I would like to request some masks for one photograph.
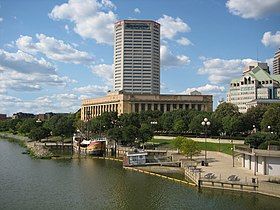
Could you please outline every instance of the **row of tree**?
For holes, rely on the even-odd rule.
[[[205,117],[212,123],[206,129],[207,134],[213,136],[224,136],[240,138],[240,136],[247,136],[253,133],[246,141],[255,147],[257,147],[268,140],[279,141],[280,129],[280,103],[267,106],[259,106],[253,107],[244,114],[239,113],[237,106],[229,103],[221,103],[214,112],[208,112],[192,110],[183,110],[181,109],[170,112],[163,113],[159,111],[145,111],[138,113],[123,114],[119,116],[114,112],[103,113],[102,115],[85,122],[80,120],[80,112],[73,114],[52,116],[49,120],[42,122],[38,122],[37,119],[19,119],[0,121],[0,131],[7,131],[19,133],[26,135],[35,140],[47,137],[52,134],[53,136],[70,137],[78,129],[87,135],[87,137],[104,136],[130,146],[136,142],[145,142],[150,140],[155,132],[165,134],[170,133],[173,135],[198,135],[205,134],[205,128],[201,124]]]
[[[0,121],[0,131],[6,131],[16,134],[21,134],[27,136],[33,140],[38,140],[52,136],[60,136],[62,139],[68,137],[72,136],[75,131],[75,123],[76,121],[75,114],[64,114],[62,115],[53,115],[50,119],[45,121],[41,121],[35,118],[19,119],[12,119]]]

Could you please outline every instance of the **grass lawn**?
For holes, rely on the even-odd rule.
[[[232,153],[232,149],[231,151],[232,145],[230,144],[222,144],[207,142],[206,145],[206,149],[209,151],[219,151],[223,153],[231,155]],[[152,143],[154,143],[154,145],[160,147],[158,148],[167,149],[175,149],[172,144],[171,145],[172,140],[160,139],[151,139],[153,140],[149,142]],[[201,150],[205,150],[205,143],[203,142],[197,142],[198,145]]]

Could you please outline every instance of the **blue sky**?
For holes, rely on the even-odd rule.
[[[244,66],[255,60],[271,63],[274,53],[280,46],[280,0],[268,0],[264,1],[256,0],[206,0],[159,0],[155,1],[143,0],[124,0],[120,1],[96,0],[43,1],[33,0],[0,0],[0,113],[12,114],[19,111],[37,113],[50,112],[75,112],[80,106],[82,99],[102,96],[112,87],[113,37],[113,25],[115,21],[122,19],[151,19],[161,23],[161,93],[188,93],[195,88],[205,94],[214,94],[214,105],[222,98],[226,98],[226,93],[230,79],[241,75]]]

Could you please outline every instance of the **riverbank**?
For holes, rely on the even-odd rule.
[[[41,145],[36,145],[34,141],[33,143],[28,137],[12,134],[8,133],[0,133],[0,137],[9,141],[18,143],[21,147],[26,148],[27,151],[25,152],[28,154],[32,157],[40,159],[49,159],[53,157],[54,156],[49,150],[49,149]]]

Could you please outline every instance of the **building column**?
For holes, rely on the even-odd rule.
[[[170,104],[170,111],[171,113],[174,109],[173,108],[173,104]]]
[[[164,113],[167,112],[167,104],[165,102],[164,107]]]
[[[198,110],[198,104],[195,104],[195,110]]]
[[[151,103],[151,110],[154,111],[154,103]]]
[[[249,170],[251,170],[251,162],[252,156],[251,155],[247,155],[249,156]]]
[[[203,103],[201,106],[201,111],[205,111],[205,105]]]
[[[263,171],[263,175],[267,175],[266,168],[266,157],[264,156],[262,161]]]
[[[145,111],[149,110],[148,109],[148,105],[149,104],[145,103]]]

